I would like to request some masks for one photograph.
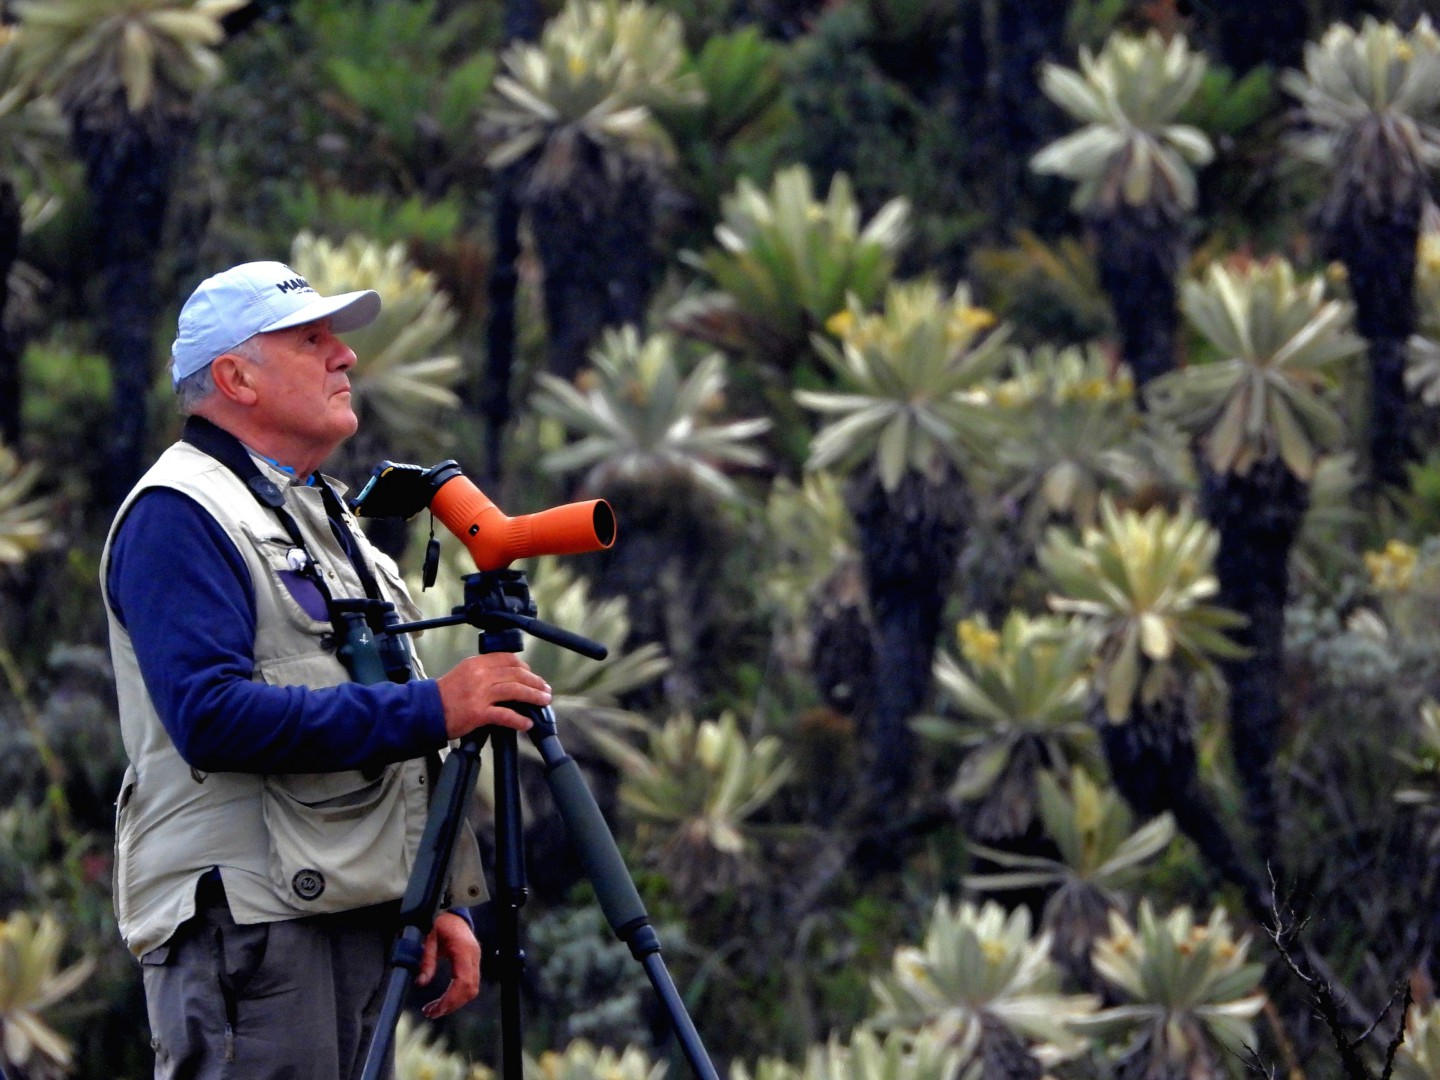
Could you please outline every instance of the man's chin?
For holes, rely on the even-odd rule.
[[[347,439],[355,434],[358,429],[358,418],[354,411],[348,408],[348,400],[345,409],[338,411],[335,421],[335,428],[341,439]]]

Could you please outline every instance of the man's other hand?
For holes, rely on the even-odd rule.
[[[526,732],[532,725],[530,718],[500,703],[517,701],[542,707],[551,704],[550,686],[514,653],[498,652],[467,657],[436,681],[440,692],[448,738],[458,738],[483,725],[503,726]]]
[[[451,912],[444,912],[437,916],[434,926],[425,939],[420,965],[415,981],[418,986],[428,986],[436,973],[439,957],[443,956],[450,962],[451,980],[440,998],[426,1004],[421,1011],[431,1020],[453,1012],[475,998],[479,992],[481,977],[481,948],[469,924],[461,917]]]

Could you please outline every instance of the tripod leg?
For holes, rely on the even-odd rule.
[[[379,1080],[390,1057],[396,1027],[408,988],[421,961],[424,939],[432,928],[443,897],[454,849],[478,773],[479,754],[487,736],[483,728],[466,737],[447,757],[437,782],[416,859],[401,906],[400,922],[403,930],[394,947],[384,999],[362,1072],[362,1080]]]
[[[496,888],[495,902],[497,975],[500,987],[502,1044],[502,1080],[523,1080],[522,1026],[520,1006],[520,991],[525,957],[520,941],[519,912],[529,895],[525,871],[518,765],[517,733],[512,729],[496,728],[491,737],[495,786]]]
[[[641,962],[668,1014],[687,1062],[700,1080],[718,1080],[718,1075],[660,955],[660,943],[611,832],[573,758],[566,754],[557,737],[555,719],[551,708],[529,711],[536,721],[529,734],[541,755],[552,795],[602,910],[614,933],[629,946],[633,956]]]

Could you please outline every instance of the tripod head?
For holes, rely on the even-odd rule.
[[[467,623],[483,631],[480,652],[521,651],[521,631],[526,632],[595,660],[604,660],[609,653],[605,645],[537,618],[527,579],[521,571],[502,568],[464,576],[464,601],[447,616],[406,623],[393,623],[386,628],[389,634],[401,634],[438,627]]]
[[[464,544],[481,572],[502,569],[517,559],[546,554],[577,554],[611,547],[616,539],[616,521],[610,505],[602,499],[568,503],[529,515],[508,517],[467,477],[452,458],[430,467],[381,461],[351,507],[361,516],[410,518],[427,507]]]

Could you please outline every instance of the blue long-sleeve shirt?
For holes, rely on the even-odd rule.
[[[432,679],[370,685],[347,683],[325,689],[270,685],[253,680],[256,613],[254,587],[239,549],[213,518],[185,494],[162,488],[143,493],[133,504],[112,545],[106,588],[116,616],[130,635],[145,684],[160,719],[183,759],[198,770],[278,773],[336,771],[416,758],[446,744],[444,720],[438,688]]]

